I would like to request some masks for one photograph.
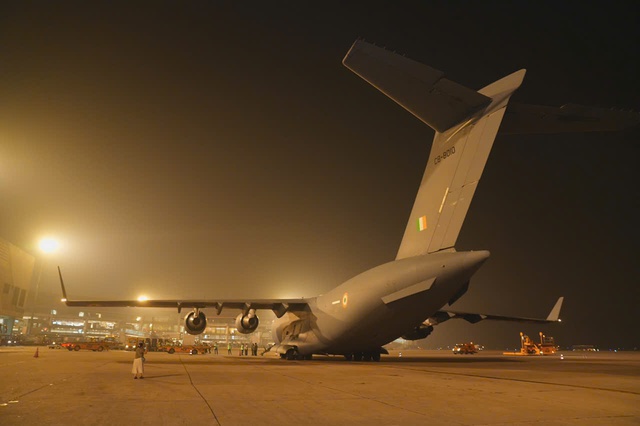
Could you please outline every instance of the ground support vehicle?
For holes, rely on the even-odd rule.
[[[61,344],[62,347],[67,349],[70,351],[89,350],[101,352],[110,349],[110,344],[103,342],[66,342]]]
[[[522,356],[533,355],[550,355],[555,354],[558,348],[555,344],[553,337],[547,337],[541,332],[539,333],[540,339],[540,343],[536,343],[528,336],[521,332],[520,331],[521,344],[521,348],[519,352],[504,352],[503,355],[518,355]]]
[[[452,350],[453,354],[474,354],[478,352],[478,350],[477,345],[475,345],[471,342],[469,343],[456,344]]]
[[[202,354],[211,353],[211,347],[207,345],[169,345],[158,349],[161,351],[166,352],[170,354],[177,353],[188,353],[193,355],[198,354]]]

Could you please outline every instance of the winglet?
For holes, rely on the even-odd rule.
[[[547,318],[547,321],[555,321],[560,322],[559,316],[563,301],[564,297],[559,297],[559,298],[549,314]]]
[[[61,300],[61,301],[66,303],[68,299],[67,298],[66,292],[60,268],[58,265],[58,269],[60,281],[63,297]]]

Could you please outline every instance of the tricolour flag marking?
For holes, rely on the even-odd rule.
[[[426,216],[423,216],[418,219],[418,227],[419,231],[422,231],[427,229],[427,220]]]

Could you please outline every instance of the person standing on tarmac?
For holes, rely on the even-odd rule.
[[[218,342],[214,343],[214,354],[216,354],[217,356],[218,352],[218,343],[216,343]]]
[[[227,347],[228,355],[232,355],[232,346],[230,342],[227,345]]]
[[[132,372],[134,375],[134,379],[138,379],[138,374],[140,375],[140,379],[143,379],[144,369],[144,363],[143,365],[145,351],[143,342],[140,342],[137,347],[135,351],[135,355],[133,365]]]
[[[242,356],[244,352],[244,344],[242,344],[240,345],[239,356]]]

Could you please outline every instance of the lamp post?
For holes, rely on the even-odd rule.
[[[44,267],[45,267],[46,259],[45,257],[41,257],[40,266],[37,279],[33,302],[32,301],[31,318],[29,324],[28,331],[29,336],[32,331],[34,319],[38,296],[39,290],[39,285]],[[58,241],[49,237],[47,237],[40,240],[38,245],[41,252],[45,254],[49,254],[54,252],[58,249],[60,245]]]

